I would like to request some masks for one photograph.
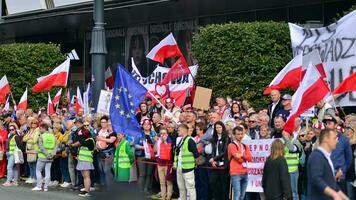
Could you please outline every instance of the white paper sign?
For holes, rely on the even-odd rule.
[[[295,56],[301,53],[304,55],[308,53],[313,49],[318,49],[331,86],[331,90],[333,90],[347,77],[351,74],[356,71],[356,11],[354,11],[345,16],[335,23],[326,27],[318,28],[303,28],[295,24],[289,23],[292,47],[294,56]],[[356,106],[356,91],[342,96],[336,99],[336,106]]]
[[[100,95],[97,109],[97,113],[103,114],[105,115],[109,115],[110,109],[110,105],[112,97],[112,93],[111,91],[101,90],[101,91]]]
[[[246,191],[249,192],[263,192],[262,183],[263,168],[268,156],[270,155],[270,151],[271,145],[274,140],[275,139],[264,139],[262,140],[250,140],[244,141],[244,144],[249,146],[250,149],[252,154],[252,162],[248,162],[247,164],[248,172],[248,182]]]

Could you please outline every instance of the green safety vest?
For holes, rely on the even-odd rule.
[[[182,162],[181,160],[182,165],[182,169],[190,169],[195,168],[195,159],[193,153],[189,151],[188,147],[188,143],[191,137],[187,136],[187,137],[184,142],[181,148],[180,147],[180,151]],[[174,162],[174,167],[178,168],[178,153],[175,153]],[[184,139],[183,137],[182,139]]]
[[[9,146],[9,151],[10,155],[14,155],[14,152],[17,147],[16,140],[15,141],[16,134],[15,137],[14,135],[10,141]]]
[[[285,158],[287,162],[288,167],[288,171],[289,173],[296,172],[298,171],[299,159],[299,152],[294,153],[290,153],[289,150],[287,146],[285,146]],[[293,141],[292,142],[293,144]]]
[[[94,152],[93,150],[91,151],[86,147],[81,146],[79,149],[78,160],[81,161],[89,162],[93,162],[93,152]],[[93,138],[89,138],[84,141],[90,140],[93,140],[94,143],[94,141]]]
[[[46,152],[53,152],[54,148],[55,150],[56,144],[56,139],[54,135],[50,133],[46,132],[41,135],[43,147],[48,151]],[[39,149],[38,156],[40,158],[46,159],[46,155],[40,150]]]
[[[115,161],[118,162],[118,167],[121,168],[131,168],[131,165],[129,157],[126,151],[126,146],[128,143],[128,142],[126,139],[121,145],[119,150],[119,154],[117,155],[118,159],[118,160]]]

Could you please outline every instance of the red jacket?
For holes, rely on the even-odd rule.
[[[228,146],[228,158],[230,162],[230,174],[231,176],[236,175],[242,175],[247,174],[247,170],[246,165],[245,165],[247,161],[252,161],[252,157],[251,152],[248,146],[241,143],[238,145],[234,143],[230,143]],[[237,154],[235,153],[243,153],[243,156],[239,159],[237,159],[233,156]]]

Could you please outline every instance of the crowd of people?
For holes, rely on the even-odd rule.
[[[281,95],[277,89],[271,92],[271,104],[260,110],[253,109],[247,101],[233,100],[229,101],[223,97],[218,97],[210,110],[205,111],[188,107],[182,108],[176,107],[174,98],[167,98],[164,102],[166,109],[159,103],[147,96],[140,105],[135,118],[142,127],[141,137],[134,138],[126,133],[117,133],[113,130],[109,116],[101,115],[84,115],[83,109],[76,110],[74,105],[65,106],[49,117],[44,109],[34,113],[31,109],[16,111],[15,116],[11,111],[2,113],[0,120],[0,178],[6,179],[2,186],[18,186],[20,179],[33,186],[33,191],[47,191],[52,187],[70,188],[80,191],[79,196],[89,196],[96,189],[104,190],[118,182],[138,185],[137,191],[148,196],[152,195],[165,200],[175,197],[185,200],[205,199],[224,200],[230,199],[239,200],[274,200],[288,199],[292,200],[317,199],[313,193],[325,193],[325,199],[347,199],[346,194],[351,199],[356,199],[355,153],[356,145],[356,117],[354,113],[341,117],[329,103],[322,101],[315,105],[316,113],[314,118],[296,118],[293,134],[286,133],[283,128],[291,110],[291,95],[287,94]],[[248,180],[248,162],[252,162],[252,154],[247,140],[275,139],[271,147],[271,154],[265,163],[262,183],[263,193],[246,192]],[[313,150],[329,148],[329,158],[337,185],[328,187],[321,179],[315,180],[320,171],[315,170],[317,156],[313,155]],[[335,145],[330,138],[334,134],[337,139]],[[160,100],[159,95],[154,98]]]

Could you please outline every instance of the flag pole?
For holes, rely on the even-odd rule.
[[[10,90],[10,93],[14,106],[16,106],[16,101],[14,99],[12,92]]]
[[[334,96],[331,94],[330,94],[333,104],[334,109],[337,114],[338,112],[338,111],[336,107],[336,102]],[[325,80],[329,87],[331,93],[331,86],[329,81],[326,76],[326,80]],[[346,116],[346,115],[342,107],[340,105],[340,109],[343,115]]]

